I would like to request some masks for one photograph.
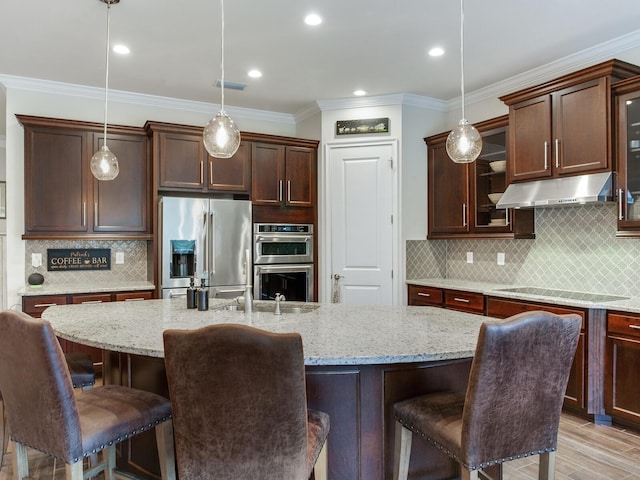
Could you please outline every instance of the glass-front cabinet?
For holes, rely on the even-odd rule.
[[[507,187],[508,159],[508,115],[473,124],[483,137],[483,148],[477,160],[469,164],[456,164],[447,155],[445,145],[449,131],[425,139],[428,146],[428,238],[534,238],[534,209],[513,210],[498,209],[496,205]]]
[[[617,196],[618,236],[631,236],[640,237],[640,79],[635,77],[615,84],[614,91],[616,102],[617,161]]]

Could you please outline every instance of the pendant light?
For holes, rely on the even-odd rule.
[[[455,163],[471,163],[478,157],[482,149],[482,138],[477,129],[466,120],[465,115],[464,80],[464,0],[460,0],[460,14],[461,66],[461,98],[462,118],[457,126],[450,133],[447,138],[446,145],[446,149],[449,156]]]
[[[215,117],[210,120],[204,129],[203,134],[203,140],[205,147],[211,156],[219,158],[229,158],[233,156],[239,148],[240,142],[240,132],[234,122],[227,114],[224,110],[224,91],[225,87],[224,78],[224,0],[220,0],[221,10],[221,79],[220,83],[221,93],[221,108]]]
[[[107,32],[106,43],[105,89],[104,122],[104,137],[102,147],[92,157],[90,163],[91,171],[95,178],[101,181],[107,181],[115,179],[118,175],[119,171],[119,167],[117,158],[109,149],[107,145],[107,118],[108,96],[109,63],[110,43],[110,8],[112,4],[117,4],[121,0],[99,0],[107,4],[107,24],[106,28]]]

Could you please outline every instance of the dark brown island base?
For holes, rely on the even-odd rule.
[[[302,304],[298,311],[277,316],[269,310],[269,303],[257,302],[252,314],[224,309],[226,301],[213,301],[208,312],[188,310],[181,299],[125,303],[55,306],[42,313],[61,338],[105,349],[104,383],[126,385],[168,395],[163,356],[162,331],[169,328],[193,329],[215,323],[240,323],[275,332],[299,332],[303,337],[309,407],[329,413],[331,420],[331,429],[328,440],[329,476],[332,480],[379,480],[392,478],[394,441],[394,423],[392,407],[395,402],[425,393],[446,390],[464,391],[480,325],[485,317],[435,308],[413,307],[350,306],[335,304]],[[119,450],[118,466],[120,470],[147,478],[160,478],[154,436],[143,434],[123,443]],[[416,440],[411,460],[412,479],[430,480],[453,478],[459,475],[457,465],[436,449]],[[502,478],[499,467],[488,473],[492,479]]]

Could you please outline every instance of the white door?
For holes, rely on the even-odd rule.
[[[354,304],[377,304],[390,305],[394,303],[393,286],[393,221],[394,143],[384,144],[335,147],[329,149],[329,176],[330,240],[332,299],[341,303]]]

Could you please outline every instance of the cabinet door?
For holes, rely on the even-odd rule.
[[[639,91],[628,93],[617,97],[617,115],[618,121],[617,125],[618,155],[617,165],[618,197],[618,227],[619,231],[637,232],[633,235],[639,235],[640,225],[640,82],[637,87]]]
[[[89,134],[80,130],[76,130],[25,126],[25,233],[52,232],[72,232],[83,233],[88,231],[88,200],[90,196],[87,178],[91,156]]]
[[[611,154],[611,135],[609,105],[609,84],[607,79],[602,78],[558,91],[553,94],[554,129],[553,152],[553,167],[558,175],[579,173],[600,170],[608,168]]]
[[[158,148],[159,178],[159,188],[201,190],[205,190],[205,173],[207,153],[200,135],[178,134],[163,132],[159,132],[156,144]]]
[[[640,384],[638,380],[638,371],[637,367],[640,363],[640,324],[640,317],[609,313],[608,320],[606,354],[605,408],[606,414],[640,424]]]
[[[112,181],[103,181],[93,180],[93,200],[92,211],[94,232],[150,232],[149,219],[150,163],[147,147],[147,137],[143,135],[108,135],[107,142],[110,149],[118,159],[120,171],[118,176]],[[95,135],[93,145],[96,152],[103,143],[103,135]]]
[[[208,158],[208,190],[225,191],[250,194],[251,176],[251,146],[250,142],[241,142],[237,152],[230,158],[217,158],[210,156]]]
[[[551,161],[552,115],[552,101],[550,95],[544,95],[511,106],[509,116],[509,155],[510,163],[508,167],[508,174],[509,182],[548,177],[552,175]]]
[[[471,208],[469,200],[469,173],[468,164],[461,164],[453,162],[446,152],[445,143],[429,146],[428,171],[428,205],[429,235],[441,233],[464,233],[469,231],[469,213]]]
[[[312,207],[315,205],[316,165],[315,150],[304,147],[285,147],[285,186],[286,190],[285,203],[286,206],[306,207]]]
[[[279,206],[283,204],[284,186],[284,156],[285,148],[281,145],[277,145],[261,143],[253,143],[252,148],[252,177],[251,181],[252,189],[252,193],[251,197],[253,205],[264,205]]]

